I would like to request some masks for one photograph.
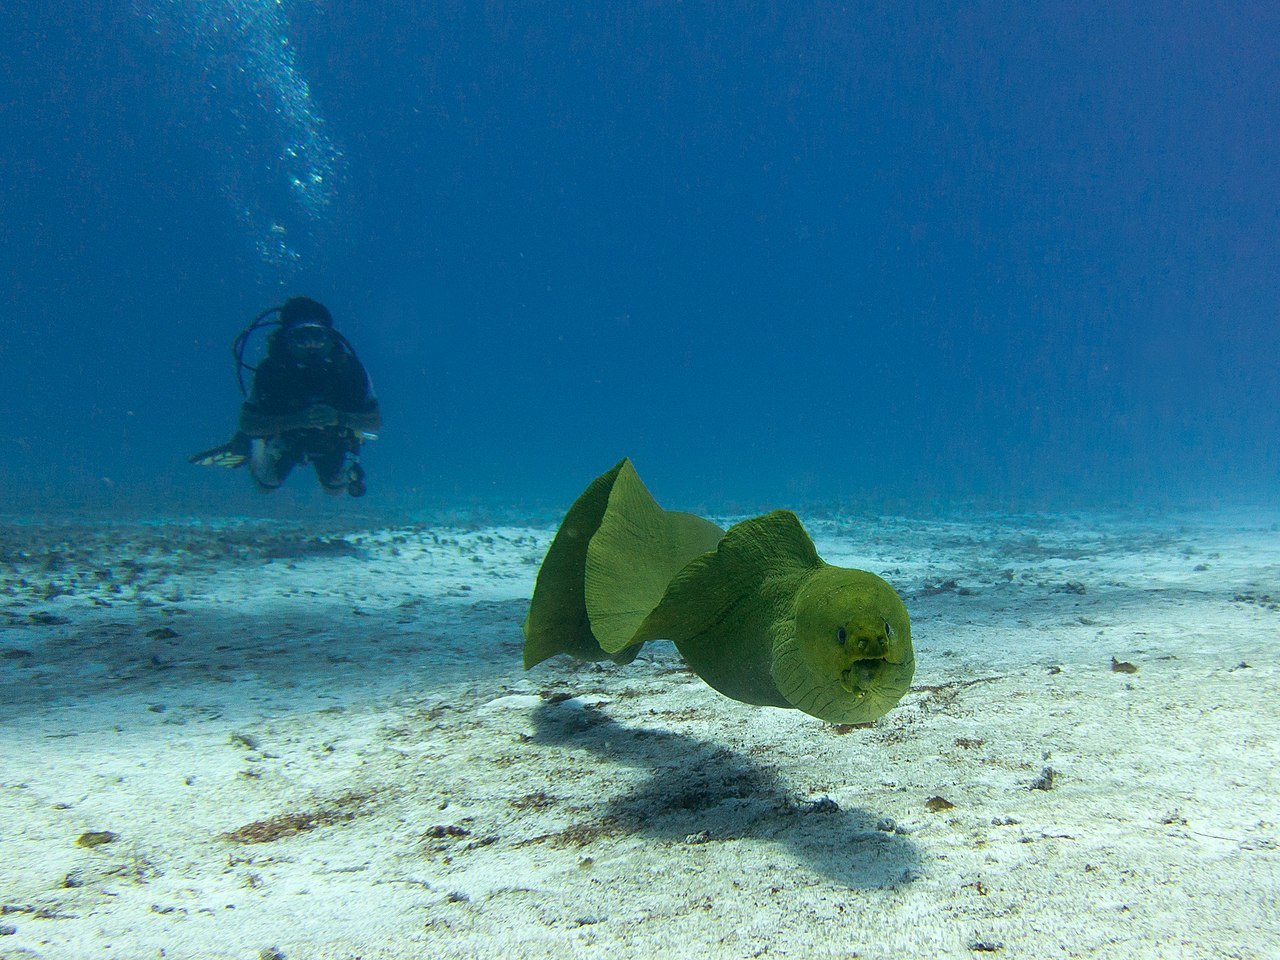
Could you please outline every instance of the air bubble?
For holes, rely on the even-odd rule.
[[[301,75],[289,36],[290,26],[285,5],[279,0],[138,0],[137,10],[175,54],[189,58],[193,89],[202,101],[214,93],[214,107],[224,114],[210,119],[236,131],[236,142],[224,143],[215,154],[230,158],[219,172],[221,191],[238,212],[251,243],[265,262],[278,266],[300,263],[302,253],[273,237],[277,226],[289,223],[295,236],[309,236],[326,223],[336,200],[346,157],[323,132],[324,123],[305,78]]]

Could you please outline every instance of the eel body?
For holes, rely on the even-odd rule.
[[[782,509],[738,523],[727,531],[692,514],[663,510],[650,494],[627,459],[593,481],[567,512],[541,567],[525,625],[524,668],[561,653],[587,660],[631,661],[646,641],[671,639],[692,670],[723,695],[751,704],[796,708],[831,723],[869,723],[889,711],[908,690],[914,669],[909,616],[898,594],[876,574],[825,564],[794,513]]]

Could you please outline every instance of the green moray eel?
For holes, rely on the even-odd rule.
[[[691,514],[663,510],[654,500],[627,459],[593,481],[567,512],[540,570],[524,628],[526,670],[559,653],[583,659],[629,663],[647,640],[671,639],[692,670],[725,696],[750,704],[796,708],[831,723],[868,723],[887,713],[907,691],[915,668],[909,617],[899,595],[878,575],[825,564],[793,512],[780,510],[738,523],[727,531]]]

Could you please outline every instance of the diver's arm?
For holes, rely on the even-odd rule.
[[[265,414],[245,405],[241,409],[239,428],[241,432],[251,437],[271,437],[290,431],[317,426],[309,410],[291,414]]]
[[[381,428],[382,422],[379,406],[375,403],[371,409],[361,412],[339,412],[339,425],[344,428],[356,432],[375,433]]]
[[[342,428],[359,433],[376,433],[381,427],[382,423],[379,403],[372,389],[370,380],[362,364],[351,354],[344,373],[344,382],[340,391],[345,401],[339,404],[339,424]]]
[[[304,417],[305,411],[291,410],[292,404],[285,402],[291,393],[286,373],[280,362],[269,354],[258,366],[249,396],[241,406],[239,422],[240,432],[251,437],[266,438],[309,426]]]

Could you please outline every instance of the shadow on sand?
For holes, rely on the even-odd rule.
[[[594,812],[602,828],[614,833],[638,832],[670,841],[710,843],[746,838],[777,841],[795,857],[842,886],[857,889],[891,889],[912,881],[919,874],[919,850],[911,840],[896,832],[891,819],[861,808],[842,808],[828,798],[800,799],[787,789],[773,770],[731,750],[676,732],[622,726],[597,710],[570,704],[543,703],[532,713],[536,743],[589,750],[614,763],[650,770],[647,780],[627,793],[607,799]]]

